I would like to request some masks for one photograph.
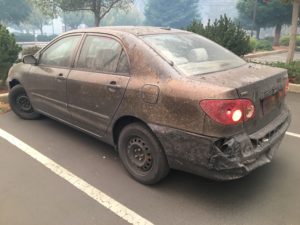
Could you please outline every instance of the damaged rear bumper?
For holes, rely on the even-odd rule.
[[[150,124],[150,126],[161,142],[165,150],[170,167],[176,169],[189,172],[213,179],[218,180],[230,180],[239,178],[244,176],[256,168],[270,162],[275,152],[278,148],[291,121],[290,111],[286,108],[276,119],[260,130],[250,135],[243,133],[234,136],[230,138],[216,138],[198,135],[171,128],[164,127]]]

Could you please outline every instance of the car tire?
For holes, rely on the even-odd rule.
[[[160,142],[154,134],[148,127],[141,123],[132,123],[123,128],[119,136],[118,143],[118,149],[120,157],[124,166],[131,176],[136,180],[143,184],[154,184],[160,181],[167,175],[169,171],[169,167],[166,156]]]
[[[9,95],[9,102],[10,106],[14,113],[20,117],[20,118],[28,120],[32,120],[40,118],[41,115],[34,110],[32,106],[29,98],[26,93],[25,89],[20,85],[16,85],[10,90]]]

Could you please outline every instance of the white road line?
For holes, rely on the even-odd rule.
[[[66,169],[55,162],[36,150],[17,138],[5,131],[0,128],[0,137],[1,137],[27,154],[36,160],[56,174],[96,201],[126,221],[131,224],[138,225],[152,225],[154,224],[147,220],[128,208],[107,195],[98,189],[94,187],[85,181]]]
[[[300,138],[300,134],[290,132],[286,132],[287,135],[295,137]]]

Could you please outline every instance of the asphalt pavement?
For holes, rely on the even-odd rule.
[[[253,171],[250,175],[239,180],[227,182],[217,182],[179,171],[172,171],[164,181],[154,186],[144,186],[131,179],[123,168],[116,152],[109,146],[91,137],[60,123],[50,119],[31,121],[21,120],[11,112],[0,116],[0,128],[8,132],[79,177],[154,224],[171,225],[198,224],[235,225],[249,224],[272,225],[300,225],[300,147],[300,138],[286,135],[272,163]],[[0,225],[34,225],[57,224],[62,225],[91,224],[128,224],[127,222],[63,179],[7,141],[0,138]],[[300,94],[289,93],[288,102],[294,119],[289,131],[300,135]]]

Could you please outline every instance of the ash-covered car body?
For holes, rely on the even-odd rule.
[[[150,27],[104,27],[72,31],[59,36],[34,56],[25,56],[22,63],[15,65],[9,72],[8,84],[10,88],[10,102],[13,110],[22,118],[33,119],[43,114],[63,122],[94,136],[116,147],[125,167],[132,176],[140,182],[148,184],[157,182],[167,174],[169,168],[182,170],[219,180],[227,180],[239,178],[247,174],[252,170],[271,161],[274,152],[278,147],[291,121],[290,113],[285,103],[288,81],[287,70],[259,65],[249,64],[222,47],[200,36],[180,30]]]

